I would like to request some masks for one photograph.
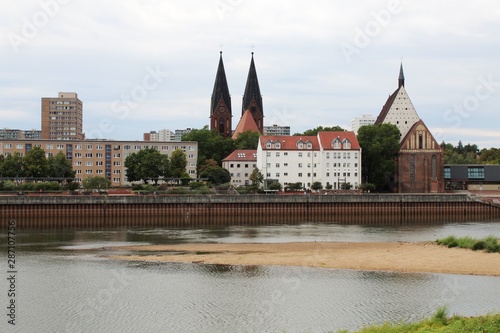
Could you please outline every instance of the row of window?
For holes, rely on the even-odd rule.
[[[342,173],[338,172],[333,174],[333,177],[351,177],[351,173],[350,172],[346,172]],[[311,173],[298,173],[298,177],[302,177],[306,174],[307,176],[305,177],[311,177]],[[275,172],[275,177],[280,177],[281,173],[277,172],[276,174]],[[282,176],[287,177],[288,175],[288,173],[286,172],[282,174],[284,175]],[[267,173],[267,177],[269,178],[271,177],[271,173]],[[317,173],[312,173],[312,176],[315,177],[317,176]],[[354,177],[357,177],[358,175],[357,171],[355,174],[354,172]],[[330,177],[330,173],[326,173],[326,177]]]
[[[350,159],[351,157],[351,153],[349,152],[342,152],[344,153],[339,152],[335,152],[331,155],[328,151],[326,154],[326,159],[330,159],[330,155],[331,156],[333,156],[333,159]],[[298,152],[298,157],[305,157],[305,156],[309,157],[314,156],[312,157],[317,157],[317,153],[315,151],[312,156],[312,153],[308,151],[306,155],[302,152]],[[272,157],[272,152],[266,152],[266,156],[268,157]],[[280,157],[281,152],[275,152],[275,157]],[[353,155],[355,159],[358,159],[358,154],[357,152]],[[288,156],[288,152],[284,152],[282,156]]]

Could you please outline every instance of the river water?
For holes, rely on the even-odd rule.
[[[0,304],[3,311],[0,332],[321,332],[336,331],[342,329],[356,330],[365,325],[386,322],[414,321],[430,316],[440,305],[448,305],[449,312],[468,316],[500,311],[500,277],[381,272],[291,267],[234,266],[173,263],[153,263],[118,261],[103,258],[110,250],[90,251],[96,248],[138,244],[158,244],[196,242],[281,242],[304,241],[429,241],[449,235],[483,237],[491,234],[500,236],[500,222],[462,223],[429,226],[377,227],[310,223],[298,225],[235,227],[207,229],[145,229],[18,231],[16,237],[16,326],[7,324],[8,291],[6,261],[6,233],[0,234],[3,256],[0,289]]]

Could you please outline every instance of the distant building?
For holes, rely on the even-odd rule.
[[[76,173],[76,181],[80,182],[87,177],[100,176],[104,176],[110,180],[112,186],[121,186],[131,184],[127,181],[126,174],[126,169],[124,165],[125,159],[131,154],[147,148],[153,148],[168,156],[177,149],[181,149],[186,155],[187,162],[186,171],[191,178],[196,178],[196,166],[198,154],[198,142],[167,142],[133,141],[91,140],[60,141],[48,140],[0,140],[0,154],[6,156],[10,154],[18,153],[22,156],[35,147],[41,147],[45,152],[47,157],[55,156],[58,152],[63,152],[68,160],[70,160]]]
[[[280,136],[289,136],[290,134],[290,126],[280,126],[275,124],[271,126],[264,126],[263,133],[263,135],[267,136],[271,136],[275,135]]]
[[[83,104],[78,98],[77,93],[73,92],[59,92],[57,97],[44,97],[41,101],[41,133],[42,139],[55,140],[84,140],[83,127]]]
[[[0,139],[10,140],[23,139],[41,139],[41,131],[39,130],[29,130],[9,129],[0,129]]]
[[[175,133],[167,129],[161,129],[163,130],[155,131],[151,131],[148,133],[144,133],[143,136],[143,140],[146,141],[151,141],[166,142],[177,141],[175,140],[176,138]],[[185,130],[181,130],[179,131],[183,131]]]
[[[376,119],[376,118],[371,115],[362,115],[361,117],[357,117],[352,120],[351,123],[351,129],[357,136],[358,132],[358,131],[361,126],[369,125],[373,125],[375,123]]]
[[[175,130],[174,138],[174,142],[175,141],[179,142],[182,141],[182,136],[191,132],[192,130],[192,128],[188,128],[184,129],[179,129]]]
[[[286,186],[292,183],[302,183],[303,187],[309,189],[314,182],[320,182],[324,187],[331,185],[333,189],[341,189],[344,184],[349,183],[353,189],[357,189],[361,183],[361,149],[354,132],[344,131],[323,131],[314,136],[260,136],[257,152],[257,166],[267,182],[275,180]]]
[[[419,117],[414,108],[405,88],[405,81],[402,64],[401,66],[398,81],[398,87],[394,93],[390,95],[376,120],[375,125],[386,123],[396,125],[401,132],[400,149],[397,155],[393,191],[400,193],[429,193],[444,192],[443,158],[443,152],[440,146],[424,123]]]
[[[256,166],[257,160],[257,150],[236,150],[227,157],[223,159],[222,163],[222,167],[230,172],[231,180],[231,184],[235,186],[246,185],[250,185],[251,183],[249,177],[253,171]]]
[[[500,165],[444,165],[444,170],[445,188],[448,190],[467,190],[471,191],[492,190],[500,190]]]

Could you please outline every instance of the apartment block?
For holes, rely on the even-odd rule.
[[[309,189],[314,182],[321,182],[323,186],[331,185],[333,189],[341,189],[344,183],[350,183],[355,190],[361,183],[361,149],[354,133],[346,131],[329,132],[324,131],[315,136],[260,136],[257,152],[257,166],[268,183],[275,180],[285,186],[292,183],[301,182],[305,188]]]
[[[177,149],[181,149],[186,155],[187,162],[186,171],[192,178],[196,178],[196,166],[198,151],[198,142],[166,142],[130,141],[92,140],[63,141],[45,140],[0,140],[0,153],[5,156],[10,154],[19,153],[22,157],[28,152],[35,147],[41,147],[45,152],[47,157],[54,156],[59,152],[63,152],[68,160],[71,160],[73,168],[76,173],[76,181],[80,182],[87,177],[98,176],[104,176],[111,180],[112,186],[119,186],[130,185],[126,178],[126,169],[124,165],[125,159],[133,153],[148,148],[153,148],[168,156]]]
[[[275,125],[269,126],[264,126],[263,133],[263,135],[267,136],[271,136],[275,135],[280,136],[289,136],[290,134],[290,126],[282,126],[274,124]]]
[[[257,164],[257,150],[236,150],[227,157],[223,159],[222,164],[223,168],[229,171],[231,178],[231,184],[235,186],[245,185],[250,185],[251,183],[249,177]]]
[[[39,130],[28,130],[10,129],[4,128],[6,129],[0,129],[0,139],[10,140],[25,139],[32,139],[37,140],[41,139],[41,131]]]
[[[73,92],[59,92],[57,97],[44,97],[41,101],[41,138],[45,140],[70,140],[72,141],[84,139],[83,128],[83,103],[78,98],[77,93]]]

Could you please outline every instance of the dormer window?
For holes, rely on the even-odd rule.
[[[300,142],[298,144],[298,149],[303,149],[303,144],[304,143]]]
[[[351,143],[348,139],[344,139],[343,144],[343,148],[346,149],[351,149]]]
[[[341,149],[341,142],[339,138],[337,138],[333,140],[332,143],[332,148],[335,149]]]
[[[271,141],[267,141],[266,144],[266,148],[269,149],[272,147],[272,142]]]
[[[281,148],[281,144],[280,141],[276,141],[275,143],[275,147],[276,149],[280,149]]]
[[[312,143],[311,142],[307,142],[307,149],[312,149]]]

